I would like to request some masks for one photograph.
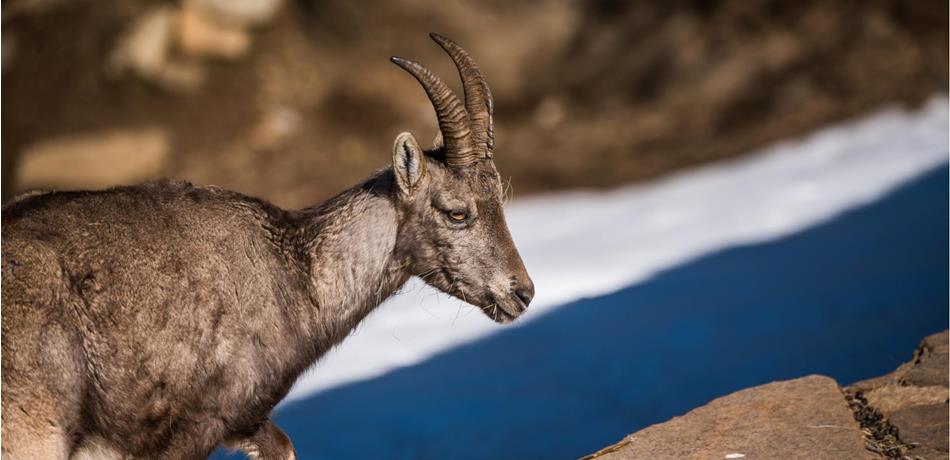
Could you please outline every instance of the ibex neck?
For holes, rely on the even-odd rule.
[[[397,212],[390,197],[393,176],[386,171],[308,211],[306,221],[304,249],[309,258],[309,267],[316,305],[310,332],[328,347],[343,339],[365,316],[409,279],[408,265],[395,253],[398,230]]]

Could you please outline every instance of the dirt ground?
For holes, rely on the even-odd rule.
[[[465,45],[480,64],[496,97],[496,161],[504,176],[511,176],[515,195],[568,187],[605,187],[659,176],[686,167],[732,156],[891,103],[913,105],[948,88],[948,6],[946,1],[772,1],[760,0],[648,2],[538,0],[533,2],[408,0],[403,2],[290,1],[283,3],[275,16],[248,28],[249,48],[235,56],[201,54],[173,40],[161,76],[115,68],[115,56],[135,22],[159,8],[177,16],[182,6],[175,1],[112,2],[25,1],[3,3],[3,198],[32,187],[71,188],[86,184],[76,171],[116,169],[117,162],[141,162],[137,132],[159,132],[161,159],[134,176],[107,176],[106,184],[167,176],[231,188],[297,208],[332,195],[386,164],[395,134],[409,129],[422,141],[435,137],[435,117],[421,89],[412,78],[388,62],[389,55],[407,56],[425,63],[461,93],[452,64],[425,34],[435,30]],[[97,155],[96,138],[130,132],[128,144],[129,155]],[[81,151],[84,168],[71,168],[65,159]],[[43,162],[30,163],[33,152],[57,150]],[[199,83],[188,83],[192,74],[200,74]],[[181,77],[169,84],[173,69]],[[40,169],[57,174],[27,174]]]

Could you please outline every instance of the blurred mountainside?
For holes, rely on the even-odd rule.
[[[512,177],[515,194],[575,186],[603,187],[654,177],[677,169],[735,155],[889,103],[917,104],[931,94],[948,91],[948,5],[946,1],[787,1],[749,0],[649,2],[535,0],[531,2],[407,0],[403,2],[323,0],[212,0],[97,2],[89,0],[9,0],[3,2],[3,199],[28,188],[91,188],[166,176],[228,187],[291,207],[306,206],[350,186],[387,163],[395,134],[409,129],[426,145],[436,132],[435,116],[418,83],[387,61],[390,55],[406,56],[430,67],[462,95],[452,62],[425,35],[434,30],[457,40],[478,60],[495,95],[496,160],[503,175]]]

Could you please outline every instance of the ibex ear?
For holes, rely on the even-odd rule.
[[[418,143],[412,134],[404,131],[397,136],[394,144],[393,159],[393,169],[397,184],[404,193],[409,194],[418,185],[425,175],[425,165],[426,161],[423,152]]]

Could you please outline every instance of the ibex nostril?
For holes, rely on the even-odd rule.
[[[527,287],[519,288],[515,290],[515,294],[523,303],[526,308],[530,303],[533,298],[534,294],[534,290],[532,285],[532,287]]]

